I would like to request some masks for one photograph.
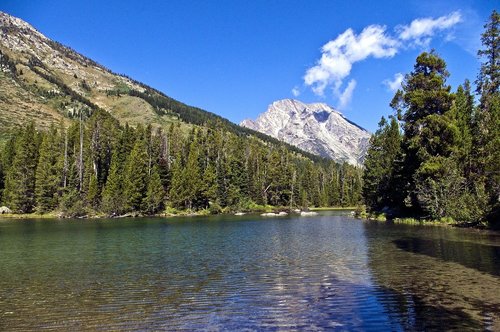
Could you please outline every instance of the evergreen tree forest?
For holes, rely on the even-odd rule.
[[[80,120],[74,120],[69,127],[53,126],[47,131],[37,131],[33,123],[16,131],[4,146],[0,159],[0,181],[1,203],[17,213],[40,213],[57,212],[64,216],[108,215],[112,216],[133,213],[149,215],[178,210],[198,211],[203,210],[213,213],[262,209],[266,207],[287,208],[321,206],[354,206],[361,201],[362,170],[347,164],[341,165],[329,160],[312,160],[282,144],[263,141],[255,136],[239,135],[224,129],[222,125],[195,126],[188,132],[182,130],[178,122],[165,131],[160,128],[122,125],[104,110],[80,113]]]
[[[371,139],[371,145],[365,163],[363,195],[366,204],[371,211],[381,211],[397,216],[408,216],[442,220],[452,219],[458,222],[472,224],[487,221],[494,227],[500,226],[500,37],[500,16],[495,10],[486,25],[481,39],[483,48],[478,52],[481,64],[474,91],[468,79],[453,92],[446,81],[449,76],[445,61],[434,51],[421,53],[417,58],[413,71],[406,75],[400,90],[396,92],[391,104],[396,113],[388,119],[382,118],[377,131]]]

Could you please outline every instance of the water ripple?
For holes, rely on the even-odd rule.
[[[225,330],[229,331],[280,330],[424,330],[445,324],[449,328],[494,330],[498,328],[500,305],[495,295],[500,291],[499,279],[448,259],[444,262],[431,255],[423,255],[399,248],[393,240],[407,235],[408,230],[394,225],[384,229],[341,216],[326,216],[318,218],[301,219],[260,220],[250,217],[235,222],[223,216],[206,220],[119,220],[79,222],[62,222],[5,223],[0,236],[0,330],[20,331],[29,330]],[[414,228],[413,232],[426,238],[444,235]],[[467,249],[477,240],[460,233],[468,242]],[[488,267],[499,266],[493,260]]]

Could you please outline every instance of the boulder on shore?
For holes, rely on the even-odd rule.
[[[313,211],[303,211],[299,214],[302,216],[314,216],[318,215],[318,213]]]
[[[1,206],[3,207],[0,207],[0,214],[8,214],[12,213],[12,209],[11,211],[8,207],[4,206]]]
[[[289,214],[286,212],[282,211],[277,213],[272,212],[268,213],[262,213],[261,216],[270,217],[277,217],[282,216],[286,216]]]

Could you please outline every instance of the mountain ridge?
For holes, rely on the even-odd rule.
[[[295,99],[281,99],[270,104],[266,112],[260,114],[256,120],[245,119],[239,125],[264,133],[316,155],[333,159],[339,162],[346,162],[358,166],[362,165],[368,146],[371,134],[363,128],[347,118],[342,113],[325,103],[313,103],[307,104]]]
[[[275,138],[240,126],[214,113],[180,102],[160,91],[125,75],[116,73],[102,65],[72,49],[48,38],[28,23],[21,19],[0,11],[0,98],[0,140],[8,137],[8,131],[30,121],[35,121],[38,128],[47,128],[54,123],[67,122],[83,113],[90,113],[96,109],[103,109],[118,119],[122,124],[127,123],[134,126],[138,124],[150,124],[164,128],[173,123],[180,123],[187,131],[190,127],[210,125],[224,128],[238,135],[253,135],[266,142],[279,143]],[[288,148],[313,160],[321,160],[317,156],[287,144]]]

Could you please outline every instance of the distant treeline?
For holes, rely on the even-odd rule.
[[[360,203],[362,170],[346,164],[340,165],[332,161],[312,161],[303,155],[290,150],[284,145],[265,142],[254,136],[237,135],[216,124],[209,127],[196,127],[186,134],[181,131],[179,124],[172,124],[166,133],[161,128],[121,126],[110,114],[98,109],[86,120],[73,122],[69,129],[52,127],[49,131],[37,132],[32,123],[18,130],[6,144],[0,157],[0,201],[15,212],[20,213],[60,211],[63,215],[74,216],[101,213],[116,215],[132,212],[147,214],[158,214],[168,208],[197,210],[208,209],[214,213],[224,211],[253,209],[266,205],[285,207],[329,206],[351,206]]]
[[[396,94],[391,104],[397,114],[388,121],[382,117],[378,130],[372,138],[365,164],[363,195],[366,203],[371,211],[384,211],[395,216],[406,215],[445,220],[451,218],[457,221],[472,223],[488,220],[493,226],[500,226],[500,39],[499,35],[500,15],[494,10],[481,38],[483,49],[477,53],[483,61],[476,82],[476,93],[480,100],[476,103],[468,80],[452,94],[450,86],[446,85],[448,74],[445,61],[434,52],[425,52],[418,56],[413,71],[406,75],[401,88]]]

